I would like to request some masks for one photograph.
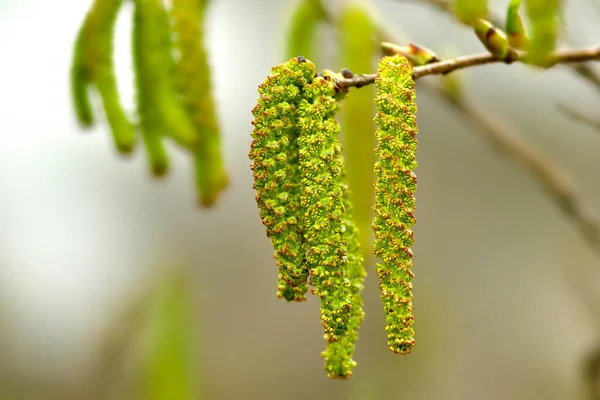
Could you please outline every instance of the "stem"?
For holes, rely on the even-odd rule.
[[[483,53],[465,56],[461,56],[456,58],[436,62],[426,65],[413,68],[413,79],[417,79],[424,76],[446,74],[456,70],[482,65],[502,62],[506,63],[519,62],[526,63],[526,54],[516,52],[512,54],[512,59],[507,60],[499,58],[489,53]],[[587,48],[558,50],[554,53],[550,63],[546,68],[559,64],[573,63],[600,60],[600,47],[595,46]],[[361,75],[356,75],[350,78],[341,78],[336,80],[336,85],[340,88],[357,87],[361,87],[375,82],[376,74],[363,74]]]

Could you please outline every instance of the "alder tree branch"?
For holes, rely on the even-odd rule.
[[[600,221],[593,215],[578,196],[575,189],[564,172],[555,166],[553,162],[512,132],[507,126],[470,102],[463,96],[453,96],[439,87],[436,92],[455,113],[460,115],[461,120],[467,121],[475,128],[473,132],[489,143],[491,147],[503,154],[513,162],[529,172],[564,215],[572,222],[584,239],[598,256],[600,256]],[[434,85],[422,85],[431,89]]]
[[[428,75],[444,75],[456,70],[477,66],[495,63],[527,62],[525,53],[513,52],[511,58],[505,59],[499,58],[489,53],[483,53],[465,56],[460,56],[456,58],[434,62],[423,66],[418,66],[413,68],[413,79],[417,79]],[[555,51],[549,63],[545,68],[549,68],[555,65],[600,60],[600,47],[595,46],[587,48],[559,50]],[[339,88],[358,87],[364,86],[375,82],[376,74],[363,74],[361,75],[356,75],[350,78],[342,78],[336,79],[336,84]]]
[[[561,104],[557,104],[557,108],[563,112],[568,116],[573,119],[577,121],[582,122],[595,129],[600,131],[600,119],[595,119],[586,115],[575,109],[565,105]]]
[[[583,64],[571,64],[567,66],[577,75],[593,84],[596,89],[600,92],[600,74],[589,65]],[[417,2],[431,6],[438,10],[453,16],[454,12],[452,9],[452,0],[399,0],[404,2],[408,1]],[[505,24],[504,18],[502,18],[498,15],[491,13],[488,17],[489,21],[496,27],[503,27]],[[566,33],[564,33],[564,38],[563,42],[567,44],[572,41],[570,38],[566,37]]]

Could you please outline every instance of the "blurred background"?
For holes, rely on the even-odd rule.
[[[68,76],[75,36],[92,1],[0,0],[0,366],[0,400],[75,399],[337,399],[591,399],[584,366],[600,344],[600,259],[532,177],[477,137],[474,127],[429,90],[418,94],[420,129],[414,283],[417,346],[411,356],[397,356],[387,350],[383,315],[375,273],[371,266],[364,293],[366,314],[355,355],[358,365],[349,381],[328,381],[319,355],[324,347],[316,297],[302,305],[276,299],[276,266],[254,200],[248,159],[252,114],[258,87],[272,66],[286,60],[284,31],[295,1],[259,0],[213,0],[207,27],[214,85],[232,183],[216,208],[206,211],[196,207],[191,162],[182,154],[175,155],[169,179],[154,181],[148,175],[142,150],[129,159],[116,155],[106,123],[87,133],[79,129],[72,109]],[[600,101],[597,90],[562,66],[543,73],[522,65],[494,65],[466,70],[462,78],[470,99],[544,154],[567,175],[592,214],[600,210],[600,132],[557,111],[558,102],[597,117]],[[372,0],[375,13],[395,34],[443,53],[466,54],[484,51],[473,34],[447,15],[418,1]],[[566,29],[575,46],[600,44],[600,9],[594,0],[572,0],[566,2]],[[127,3],[116,28],[116,63],[122,99],[133,109],[133,77],[130,56],[131,5]],[[491,1],[493,9],[504,12],[505,0]]]

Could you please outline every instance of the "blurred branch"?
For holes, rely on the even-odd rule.
[[[591,66],[583,64],[572,64],[567,66],[577,75],[591,83],[600,92],[600,73],[594,70]],[[451,15],[455,15],[452,9],[452,0],[398,0],[404,2],[410,1],[413,2],[419,2],[433,7],[440,11],[444,12]],[[505,23],[503,18],[491,12],[488,18],[492,24],[498,27],[503,27]],[[570,42],[569,38],[565,38],[565,42]],[[592,3],[596,3],[593,0]]]
[[[572,184],[562,171],[555,167],[554,163],[517,136],[500,121],[492,117],[462,96],[453,96],[439,87],[436,92],[455,113],[460,115],[460,119],[467,121],[476,129],[472,131],[488,142],[493,148],[530,173],[538,182],[542,188],[560,210],[573,224],[590,247],[600,256],[600,222],[588,212],[582,201],[578,196]],[[426,86],[430,89],[434,86]]]
[[[518,53],[514,52],[512,58],[508,60],[497,57],[489,53],[483,53],[465,56],[461,56],[456,58],[434,62],[423,66],[414,67],[413,72],[413,79],[417,79],[424,76],[431,75],[444,75],[456,70],[494,63],[499,63],[526,62],[526,55],[523,53]],[[575,49],[559,50],[554,53],[550,63],[547,68],[559,64],[600,60],[600,47],[594,47]],[[376,74],[364,74],[346,78],[336,79],[336,84],[339,88],[358,87],[364,86],[375,82]]]
[[[590,117],[568,106],[561,104],[557,104],[557,108],[568,116],[573,119],[584,123],[591,127],[600,131],[600,120]]]

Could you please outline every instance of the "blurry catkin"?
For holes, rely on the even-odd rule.
[[[208,56],[204,46],[204,34],[202,29],[205,17],[207,1],[189,0],[172,0],[172,7],[171,11],[174,31],[176,35],[175,42],[179,57],[177,65],[178,71],[178,87],[185,107],[196,129],[197,135],[197,143],[195,147],[195,172],[199,203],[206,207],[214,204],[222,190],[228,185],[228,179],[224,164],[219,126],[214,102],[211,90],[210,68],[208,62]]]
[[[467,25],[471,25],[478,19],[485,19],[488,13],[487,0],[454,0],[453,6],[455,14],[460,21]]]
[[[327,341],[338,341],[349,329],[352,304],[350,285],[348,278],[348,263],[347,254],[348,240],[344,223],[344,193],[342,185],[342,159],[339,138],[340,127],[334,116],[337,106],[334,96],[334,84],[332,80],[319,76],[305,86],[298,109],[298,118],[299,134],[298,140],[301,181],[301,198],[300,205],[306,251],[306,265],[310,271],[310,283],[314,288],[313,292],[321,298],[321,320]]]
[[[148,28],[144,19],[144,15],[143,10],[144,6],[140,0],[136,4],[133,19],[133,39],[132,48],[137,90],[137,106],[140,126],[144,141],[152,175],[159,177],[163,176],[167,173],[169,166],[169,161],[163,141],[163,126],[160,117],[159,105],[155,102],[156,94],[153,90],[153,75],[148,71],[149,65],[152,60],[148,58],[146,39],[144,36]]]
[[[319,22],[323,20],[325,13],[323,6],[320,0],[299,0],[296,5],[291,17],[288,29],[287,42],[287,47],[286,52],[289,57],[302,55],[305,57],[314,61],[316,59],[317,53],[314,44]]]
[[[376,134],[377,142],[376,153],[378,160],[375,164],[376,185],[375,216],[372,224],[375,234],[374,253],[380,260],[376,268],[380,280],[381,296],[386,317],[386,327],[389,349],[396,353],[409,353],[415,344],[413,327],[414,319],[412,312],[412,254],[410,247],[413,243],[413,234],[410,228],[415,222],[414,210],[415,206],[416,177],[413,172],[417,165],[416,160],[417,132],[414,82],[411,76],[412,70],[408,61],[401,54],[382,58],[379,63],[376,81],[377,93],[375,99],[377,110],[375,121],[378,127]]]
[[[554,50],[558,34],[560,23],[560,0],[525,0],[526,9],[528,14],[531,25],[531,37],[528,47],[529,52],[527,56],[527,61],[542,66],[547,65],[550,60],[551,52]]]
[[[347,185],[342,185],[345,211],[343,220],[348,240],[347,253],[348,264],[347,267],[352,299],[349,329],[337,342],[328,342],[326,350],[321,354],[325,361],[325,368],[329,378],[340,378],[345,379],[351,376],[353,368],[356,366],[356,362],[352,359],[355,347],[355,343],[358,338],[358,331],[364,318],[362,291],[364,287],[364,281],[366,274],[363,262],[364,262],[360,246],[360,236],[355,222],[352,215],[352,206],[349,198]]]
[[[251,149],[249,155],[254,178],[255,197],[262,221],[272,242],[279,271],[278,297],[282,297],[289,301],[303,301],[308,288],[308,270],[304,263],[305,251],[300,210],[300,174],[298,166],[298,124],[297,108],[302,97],[301,92],[308,81],[312,80],[315,73],[315,65],[299,57],[272,68],[271,74],[259,87],[258,103],[252,112],[254,116]]]
[[[71,83],[74,103],[77,116],[82,126],[91,126],[93,122],[93,113],[89,95],[89,86],[95,86],[102,100],[105,114],[110,126],[117,149],[123,153],[129,153],[133,150],[135,143],[135,133],[134,126],[129,120],[120,102],[114,70],[113,55],[113,38],[116,18],[123,0],[95,0],[91,9],[87,15],[76,41],[73,64],[71,71]]]
[[[373,105],[374,87],[368,86],[352,92],[345,100],[341,122],[343,129],[344,156],[347,161],[346,166],[346,173],[349,186],[351,190],[350,197],[353,206],[355,219],[361,235],[362,248],[365,252],[363,257],[370,258],[371,234],[369,227],[372,216],[374,174],[372,167],[375,160],[373,155],[374,139],[373,133],[375,129],[372,118],[374,109]],[[375,22],[364,4],[357,1],[344,2],[339,21],[340,41],[339,50],[340,58],[339,65],[356,73],[364,73],[373,70],[375,66],[373,62],[378,56],[377,28]]]
[[[139,109],[140,118],[145,118],[150,111],[155,114],[151,117],[158,125],[155,129],[163,134],[171,137],[182,146],[192,150],[196,144],[196,133],[192,123],[183,106],[177,97],[174,79],[175,68],[169,18],[161,0],[134,0],[135,7],[134,16],[135,22],[134,43],[137,47],[134,51],[138,88],[138,93],[144,93],[145,98],[143,103],[152,105],[150,110]]]

